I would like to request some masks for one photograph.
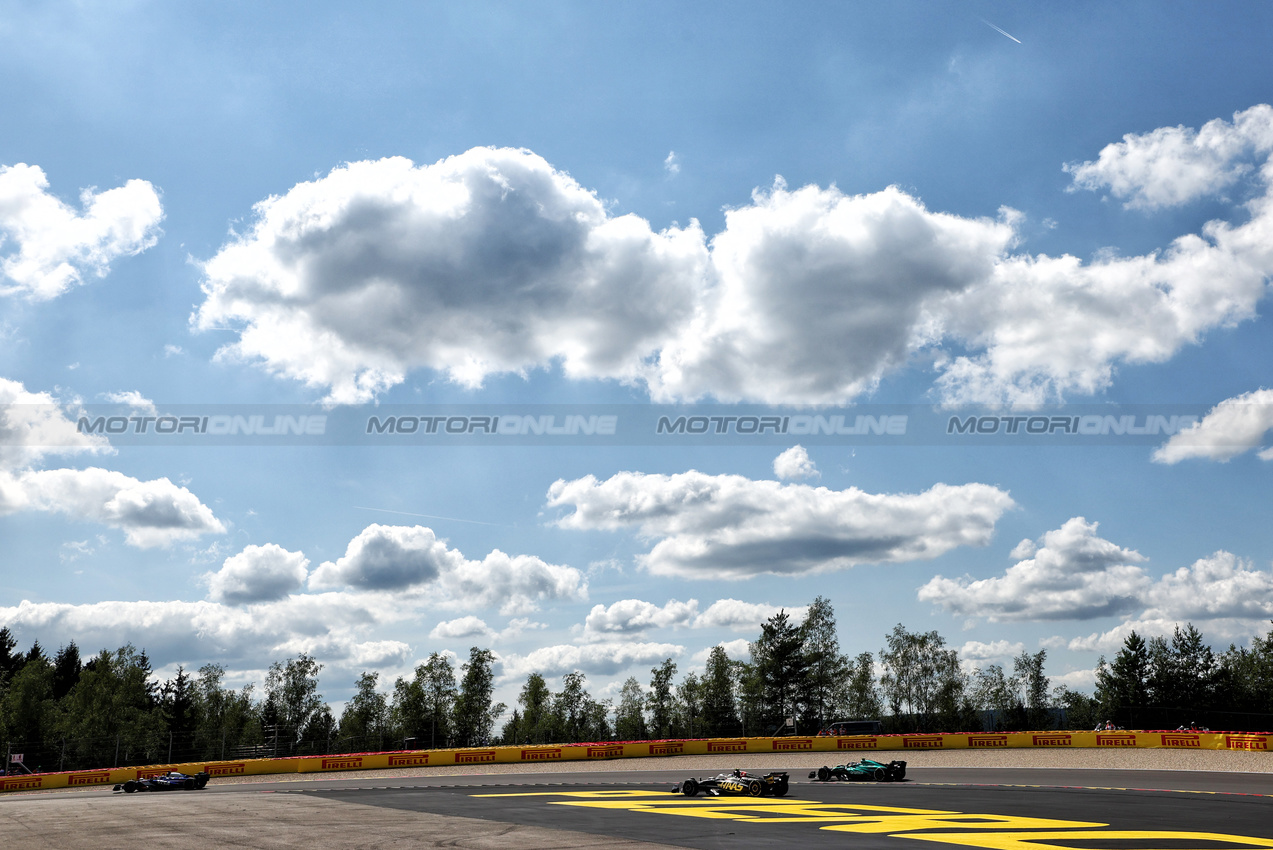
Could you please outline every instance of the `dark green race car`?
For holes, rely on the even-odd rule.
[[[809,773],[809,778],[822,782],[859,780],[878,781],[900,781],[905,778],[906,762],[897,760],[885,763],[869,759],[863,759],[855,764],[844,764],[833,767],[824,766]]]

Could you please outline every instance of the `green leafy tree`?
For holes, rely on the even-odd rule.
[[[1025,724],[1032,729],[1043,729],[1050,728],[1050,707],[1049,698],[1050,680],[1044,673],[1046,649],[1033,654],[1023,651],[1014,661],[1014,676],[1020,684],[1021,692],[1021,699],[1025,712]]]
[[[686,675],[676,690],[674,737],[694,737],[703,735],[702,715],[703,711],[703,684],[699,677],[691,672]]]
[[[200,668],[194,682],[194,698],[197,706],[196,715],[198,719],[195,735],[196,746],[204,759],[225,758],[235,752],[236,748],[259,746],[264,743],[260,707],[254,700],[254,684],[247,684],[237,691],[224,686],[225,668],[218,664],[207,664]]]
[[[482,746],[489,742],[496,721],[506,710],[504,703],[492,704],[494,674],[492,670],[494,655],[490,650],[472,647],[469,660],[462,668],[463,675],[458,695],[453,706],[453,727],[455,731],[455,742],[457,746]]]
[[[1096,697],[1108,719],[1112,719],[1119,725],[1134,726],[1139,712],[1143,715],[1144,707],[1147,703],[1149,672],[1149,654],[1146,642],[1137,632],[1133,631],[1125,638],[1123,646],[1110,664],[1106,665],[1103,657],[1099,660],[1096,675]]]
[[[912,633],[899,623],[887,637],[887,647],[879,653],[882,667],[881,686],[894,716],[894,722],[906,730],[928,731],[947,724],[959,724],[963,718],[965,682],[959,667],[957,651],[945,649],[945,640],[936,632]]]
[[[269,668],[265,682],[266,698],[277,714],[277,725],[281,728],[278,738],[298,742],[304,737],[314,742],[315,730],[309,728],[310,721],[326,706],[319,691],[318,675],[323,666],[308,654],[303,653],[284,662],[275,661]]]
[[[751,645],[753,675],[759,683],[759,717],[765,725],[773,728],[782,725],[787,717],[796,718],[800,716],[808,675],[808,664],[804,649],[804,637],[801,630],[793,624],[784,609],[762,624],[760,638]]]
[[[377,690],[379,673],[363,672],[356,682],[354,694],[346,704],[339,721],[337,734],[341,742],[342,749],[367,751],[384,747],[388,729],[389,713],[387,696]]]
[[[739,734],[741,726],[738,716],[736,694],[736,670],[722,646],[718,645],[712,648],[708,656],[702,681],[703,698],[703,731],[706,736],[730,736]]]
[[[457,691],[453,666],[448,657],[434,651],[424,663],[417,666],[412,680],[396,679],[391,710],[394,726],[405,739],[412,739],[415,746],[433,748],[446,745],[451,735],[450,723]]]
[[[60,648],[53,662],[53,698],[60,701],[67,696],[79,680],[82,664],[79,649],[74,640]]]
[[[610,730],[607,722],[608,706],[592,698],[586,688],[586,677],[582,672],[574,671],[563,676],[561,691],[554,696],[552,706],[555,737],[558,742],[569,743],[598,741],[610,738]]]
[[[624,683],[621,689],[619,702],[615,716],[615,735],[620,740],[645,740],[649,737],[645,719],[646,694],[636,677],[629,677]]]
[[[833,606],[824,596],[817,596],[811,605],[800,629],[806,673],[803,691],[805,708],[803,722],[805,728],[822,729],[831,721],[837,701],[836,696],[849,674],[849,661],[841,652]]]
[[[71,757],[74,761],[102,766],[121,764],[158,763],[167,753],[167,736],[162,733],[162,719],[157,712],[155,686],[151,679],[152,669],[146,653],[127,644],[114,652],[103,650],[85,665],[78,681],[62,703],[62,730],[69,742],[73,741]]]
[[[845,718],[862,719],[875,719],[882,716],[883,708],[875,675],[873,654],[869,652],[862,652],[849,663],[847,674],[837,697],[837,704]]]
[[[650,714],[650,732],[655,739],[664,739],[671,736],[674,711],[673,680],[678,666],[669,657],[660,666],[651,669],[652,676],[647,700]]]
[[[975,710],[990,713],[988,720],[988,727],[992,732],[1015,728],[1020,684],[1015,676],[1007,676],[1000,664],[990,664],[977,670],[972,677],[970,689],[970,699]]]

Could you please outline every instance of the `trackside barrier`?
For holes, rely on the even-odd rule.
[[[0,777],[0,792],[67,788],[113,784],[175,771],[186,773],[208,772],[212,777],[386,769],[406,767],[498,764],[690,755],[807,752],[841,753],[844,761],[860,752],[885,751],[1020,748],[1136,748],[1214,750],[1269,751],[1273,733],[1262,734],[1123,730],[1119,731],[907,734],[903,735],[706,739],[603,743],[551,746],[503,746],[483,748],[430,750],[201,762]]]

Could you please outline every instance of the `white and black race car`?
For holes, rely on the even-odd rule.
[[[697,779],[691,778],[674,786],[673,792],[693,797],[701,792],[709,796],[731,795],[756,797],[769,796],[781,797],[788,793],[789,779],[787,772],[771,772],[763,775],[753,774],[741,769],[736,769],[728,773],[723,773],[713,777]]]

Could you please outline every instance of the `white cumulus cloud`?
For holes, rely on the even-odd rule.
[[[1009,567],[1003,576],[978,580],[967,577],[955,580],[938,575],[918,589],[918,598],[963,616],[987,618],[991,621],[1088,619],[1124,613],[1136,607],[1151,582],[1138,564],[1146,559],[1136,551],[1123,548],[1096,535],[1098,524],[1077,516],[1040,538],[1031,556]]]
[[[669,658],[676,658],[684,653],[684,646],[665,643],[624,641],[577,645],[569,644],[540,647],[525,655],[510,655],[501,657],[504,677],[513,680],[522,679],[534,671],[546,676],[560,675],[577,670],[586,674],[612,675],[632,666],[654,666]]]
[[[961,658],[970,661],[982,661],[1015,657],[1024,650],[1024,644],[1020,642],[1011,642],[1007,640],[992,641],[988,643],[972,640],[965,643],[957,650]]]
[[[720,578],[745,578],[764,573],[781,574],[818,573],[864,563],[892,563],[930,559],[961,545],[986,545],[1001,514],[1015,505],[1006,492],[984,484],[940,485],[918,494],[870,494],[854,488],[841,491],[727,475],[709,475],[692,470],[675,476],[622,472],[602,482],[591,475],[571,481],[558,480],[549,488],[548,506],[575,508],[556,522],[562,528],[613,530],[632,528],[643,538],[657,540],[651,551],[639,557],[642,565],[654,574]]]
[[[21,295],[33,300],[48,300],[82,282],[86,275],[105,276],[112,261],[121,256],[137,254],[156,244],[163,213],[158,193],[148,181],[131,179],[124,186],[99,193],[91,188],[80,192],[81,212],[49,193],[49,182],[41,167],[21,163],[10,166],[0,166],[0,295]]]
[[[193,318],[197,327],[241,326],[240,339],[222,353],[262,362],[269,371],[327,389],[331,402],[364,402],[417,368],[438,369],[465,386],[477,386],[491,373],[520,372],[560,362],[567,375],[578,377],[632,377],[669,331],[690,317],[706,260],[705,242],[697,225],[657,233],[634,215],[611,217],[596,196],[534,154],[524,150],[477,148],[431,165],[418,166],[403,158],[348,163],[322,178],[258,203],[252,230],[226,246],[204,265],[206,298]]]
[[[1235,114],[1232,124],[1219,118],[1208,122],[1199,130],[1182,126],[1159,128],[1143,135],[1126,134],[1121,142],[1108,145],[1100,153],[1097,160],[1065,165],[1065,170],[1074,175],[1075,187],[1093,190],[1107,188],[1114,197],[1125,199],[1128,208],[1152,209],[1174,206],[1215,194],[1231,186],[1251,171],[1250,157],[1269,154],[1273,149],[1273,106],[1258,105]]]
[[[798,444],[784,451],[775,458],[773,465],[775,475],[780,479],[788,480],[820,477],[815,463],[809,457],[806,449]]]
[[[186,488],[174,484],[167,478],[142,481],[115,471],[91,467],[86,469],[63,469],[27,471],[16,474],[0,472],[0,514],[23,510],[35,510],[61,513],[78,520],[88,520],[122,530],[129,544],[142,548],[160,547],[212,533],[223,533],[226,527]]]
[[[489,639],[494,634],[485,621],[473,615],[468,615],[456,619],[440,622],[430,631],[429,637],[435,639],[454,639],[470,637],[481,637]]]
[[[309,562],[301,552],[291,552],[275,544],[249,545],[241,552],[226,559],[221,569],[207,575],[210,600],[228,604],[242,604],[281,599],[302,588],[307,577]]]
[[[807,606],[780,606],[763,603],[752,603],[730,598],[718,600],[711,605],[694,620],[693,628],[726,628],[758,634],[762,623],[782,611],[786,612],[793,623],[798,624],[803,622],[807,613]]]
[[[586,639],[605,639],[619,635],[640,633],[649,629],[688,626],[698,615],[698,601],[691,599],[687,603],[672,599],[661,607],[639,599],[624,599],[607,606],[597,604],[589,613],[584,624],[584,635]]]
[[[1262,444],[1265,435],[1273,426],[1273,390],[1261,389],[1222,401],[1209,411],[1204,418],[1195,425],[1176,434],[1154,452],[1152,458],[1155,462],[1174,464],[1186,459],[1199,458],[1224,462]],[[1258,456],[1265,460],[1273,460],[1273,447],[1260,452]]]
[[[479,561],[467,559],[460,551],[447,546],[431,529],[420,526],[385,526],[372,523],[350,542],[344,556],[333,562],[324,562],[310,574],[309,585],[312,589],[348,587],[365,590],[411,590],[435,595],[441,604],[482,608],[498,607],[502,614],[509,615],[534,611],[545,601],[586,599],[587,585],[582,573],[572,567],[551,564],[531,555],[511,556],[497,549]]]

